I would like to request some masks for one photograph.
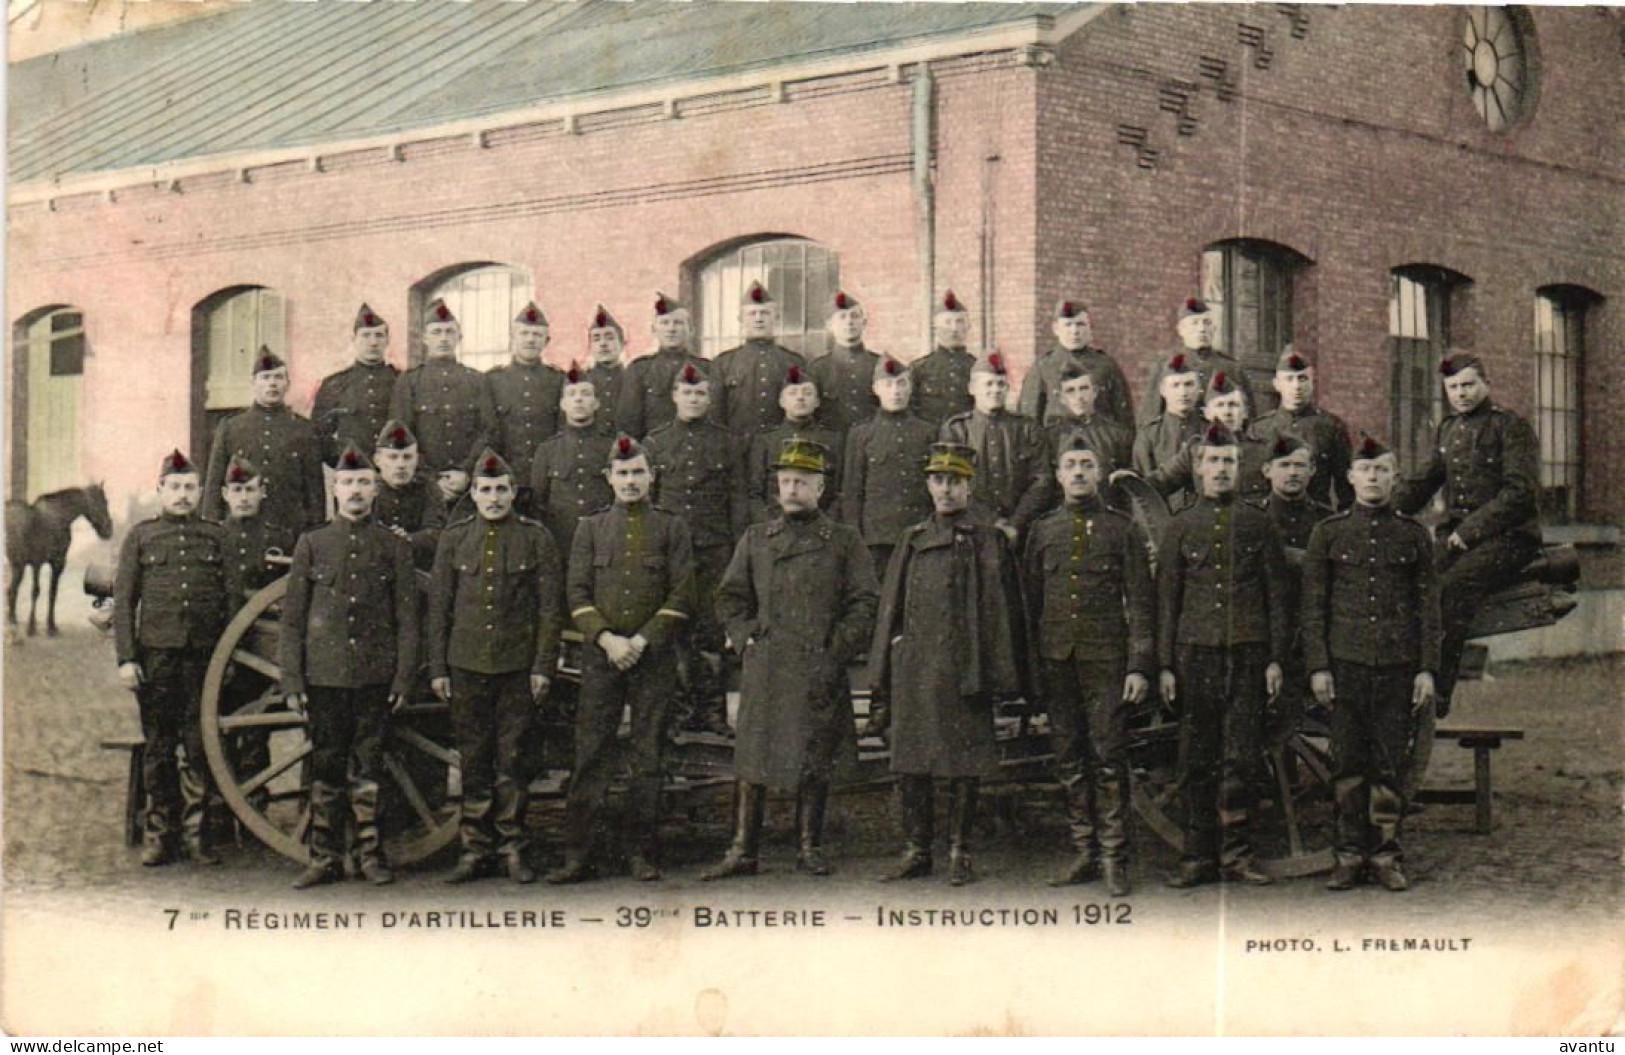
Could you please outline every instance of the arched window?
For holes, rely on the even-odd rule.
[[[702,259],[697,268],[696,328],[700,336],[700,354],[708,359],[741,342],[739,311],[745,292],[753,282],[760,282],[778,302],[780,310],[780,344],[813,359],[828,351],[828,336],[825,328],[829,304],[839,286],[838,254],[815,242],[795,237],[767,236],[730,244]]]
[[[1217,313],[1215,346],[1240,360],[1261,395],[1273,391],[1269,382],[1282,349],[1294,341],[1294,290],[1300,271],[1311,265],[1309,259],[1287,247],[1255,239],[1235,239],[1209,245],[1202,255],[1201,296]],[[1255,417],[1268,408],[1254,407],[1251,412]]]
[[[1391,389],[1390,394],[1392,443],[1406,472],[1423,465],[1430,454],[1435,426],[1443,411],[1443,395],[1437,369],[1452,340],[1452,303],[1471,281],[1467,276],[1439,266],[1409,265],[1390,272],[1389,324],[1391,348]]]
[[[1540,442],[1540,472],[1543,514],[1549,523],[1568,523],[1580,515],[1583,482],[1582,445],[1583,407],[1580,388],[1584,365],[1587,313],[1601,297],[1588,289],[1572,286],[1549,286],[1538,291],[1535,301],[1534,329],[1536,369],[1535,426]]]
[[[437,298],[443,299],[459,322],[462,340],[457,356],[461,363],[482,371],[509,361],[510,323],[534,296],[534,285],[527,271],[499,263],[482,262],[459,265],[437,272],[413,287],[410,361],[414,364],[422,361],[421,329],[424,309]]]
[[[261,286],[238,286],[218,291],[199,302],[192,311],[192,431],[191,454],[195,461],[205,462],[214,430],[220,421],[252,403],[252,365],[261,346],[287,360],[286,305],[282,294]]]
[[[30,501],[42,494],[83,483],[80,455],[79,408],[87,347],[82,312],[73,306],[56,306],[37,310],[24,316],[13,328],[12,470],[12,494]]]

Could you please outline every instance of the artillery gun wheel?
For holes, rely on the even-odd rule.
[[[305,716],[286,707],[280,685],[278,612],[288,584],[284,576],[254,594],[228,624],[214,650],[204,683],[201,712],[204,749],[218,789],[237,819],[268,847],[297,862],[309,863],[305,837],[310,821],[309,741]],[[449,845],[457,836],[457,799],[460,776],[447,707],[440,703],[409,703],[393,716],[384,752],[386,774],[382,783],[384,841],[389,861],[400,866],[424,860]],[[258,762],[244,762],[256,753],[253,738],[265,738]],[[421,691],[414,698],[433,699]]]

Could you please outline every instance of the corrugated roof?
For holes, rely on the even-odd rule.
[[[509,111],[567,98],[861,53],[1061,13],[1086,5],[1041,3],[747,3],[722,0],[571,0],[374,2],[256,0],[221,14],[93,43],[19,63],[9,69],[10,178],[16,182],[161,164],[196,157],[359,139]]]

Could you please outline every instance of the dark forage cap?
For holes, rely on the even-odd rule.
[[[486,478],[513,477],[513,469],[506,460],[492,448],[486,447],[475,459],[473,476]]]
[[[681,302],[658,291],[657,291],[654,306],[656,316],[663,316],[685,308]]]
[[[386,325],[384,319],[380,316],[367,304],[363,302],[357,312],[352,329],[356,331],[363,329],[382,327]]]
[[[798,365],[792,365],[788,370],[784,380],[781,385],[781,389],[806,384],[816,384],[815,379]]]
[[[968,310],[960,301],[952,289],[948,289],[943,298],[940,310],[946,312],[966,313]]]
[[[770,304],[775,303],[774,299],[765,287],[759,282],[753,281],[746,292],[746,301],[751,304]]]
[[[178,474],[197,473],[198,469],[188,457],[178,449],[174,449],[162,461],[160,471],[160,478],[169,475]]]
[[[1088,308],[1081,299],[1062,299],[1057,302],[1055,313],[1057,319],[1069,319],[1090,314]]]
[[[979,374],[991,374],[1001,376],[1007,376],[1007,366],[1001,353],[996,350],[986,355],[978,358],[973,365],[971,373],[974,375]]]
[[[956,443],[940,442],[931,445],[929,455],[923,470],[926,475],[937,474],[948,474],[968,478],[975,477],[976,450],[970,446]]]
[[[1201,445],[1205,447],[1223,447],[1236,446],[1238,442],[1236,435],[1222,425],[1215,423],[1208,428],[1203,435]]]
[[[1223,371],[1216,371],[1210,379],[1206,390],[1208,395],[1227,395],[1239,390],[1232,377]]]
[[[411,430],[403,423],[396,419],[390,419],[380,431],[375,441],[375,450],[405,450],[417,444],[418,440]]]
[[[1282,458],[1288,457],[1298,452],[1310,449],[1308,444],[1298,437],[1287,433],[1282,433],[1276,439],[1270,450],[1269,458],[1271,461]]]
[[[333,466],[335,471],[350,471],[375,470],[375,466],[367,454],[360,449],[353,441],[348,441],[337,457]]]
[[[257,353],[252,370],[253,374],[268,372],[286,368],[286,362],[267,347],[262,345]]]
[[[1077,431],[1072,431],[1067,433],[1056,448],[1056,462],[1058,466],[1062,456],[1068,453],[1077,452],[1087,452],[1098,456],[1099,454],[1094,445],[1084,433]]]
[[[1376,438],[1367,433],[1362,433],[1362,441],[1353,453],[1353,460],[1374,460],[1391,453],[1391,449]]]
[[[229,461],[225,473],[224,482],[228,484],[245,484],[260,476],[260,470],[251,460],[235,453]]]
[[[545,326],[550,325],[544,312],[531,300],[518,312],[513,321],[521,324],[539,326]]]
[[[613,329],[624,341],[624,329],[611,313],[601,303],[596,305],[591,324],[589,330],[608,328]],[[657,306],[657,314],[665,314],[659,311]]]
[[[1277,362],[1276,367],[1276,372],[1300,372],[1310,369],[1312,365],[1308,359],[1296,351],[1294,347],[1289,344],[1283,350]]]
[[[1211,309],[1205,301],[1197,297],[1190,297],[1184,302],[1182,310],[1182,317],[1190,317],[1209,313]]]
[[[436,298],[425,308],[425,321],[442,323],[457,322],[456,318],[443,298]]]
[[[1439,371],[1442,376],[1448,378],[1468,369],[1478,369],[1481,378],[1484,374],[1481,358],[1474,354],[1469,352],[1457,352],[1443,359],[1440,364]]]
[[[1196,367],[1185,353],[1181,352],[1170,357],[1166,364],[1165,373],[1172,375],[1196,372]]]
[[[873,373],[873,379],[878,380],[901,377],[907,375],[909,371],[909,365],[887,353],[877,361]]]
[[[631,460],[645,454],[643,446],[633,437],[625,433],[620,433],[610,448],[609,455],[610,462]]]
[[[836,293],[833,299],[833,309],[838,311],[854,309],[862,306],[860,301],[855,297],[847,293],[843,290]]]

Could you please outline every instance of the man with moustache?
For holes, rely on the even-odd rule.
[[[671,420],[675,413],[672,395],[674,381],[685,366],[693,366],[700,370],[708,370],[710,364],[691,352],[691,319],[689,309],[673,298],[657,291],[651,328],[657,347],[655,353],[638,358],[627,365],[614,412],[615,425],[620,431],[640,440]]]
[[[1341,892],[1362,883],[1368,864],[1377,882],[1390,892],[1406,891],[1410,883],[1403,871],[1399,832],[1405,810],[1403,774],[1409,760],[1408,746],[1417,714],[1434,699],[1434,676],[1440,665],[1439,596],[1427,529],[1395,511],[1391,500],[1399,482],[1396,457],[1386,447],[1368,436],[1353,454],[1349,476],[1356,504],[1313,528],[1304,565],[1303,629],[1313,694],[1330,712],[1336,805],[1335,868],[1326,888]]]
[[[356,312],[352,333],[353,364],[323,379],[317,390],[310,418],[322,444],[321,457],[329,465],[346,444],[352,442],[363,448],[379,433],[389,416],[390,400],[399,371],[385,360],[389,339],[389,327],[383,318],[364,302]]]
[[[562,562],[546,528],[514,512],[518,491],[513,470],[494,450],[486,449],[476,461],[470,491],[477,516],[450,525],[441,535],[432,573],[427,617],[430,690],[450,707],[461,761],[462,793],[459,829],[461,856],[445,882],[458,885],[480,877],[498,860],[511,881],[525,885],[536,880],[528,861],[525,822],[530,778],[521,753],[536,707],[546,698],[557,664],[562,623]]]
[[[779,424],[758,434],[751,439],[746,450],[744,482],[749,520],[753,523],[764,523],[777,518],[781,511],[775,466],[786,439],[801,438],[819,443],[829,450],[829,464],[823,476],[819,506],[829,512],[838,505],[841,488],[839,469],[842,446],[840,434],[820,423],[817,416],[823,404],[822,390],[808,371],[792,366],[780,387],[779,401],[784,417]]]
[[[937,443],[923,469],[935,511],[929,519],[904,531],[888,569],[870,651],[870,686],[891,729],[891,771],[897,776],[906,848],[902,860],[882,881],[909,880],[929,876],[933,869],[934,779],[947,778],[950,792],[950,885],[972,882],[971,846],[979,782],[999,773],[993,705],[1027,690],[1018,574],[1005,534],[969,513],[976,452],[961,444]]]
[[[1129,517],[1106,508],[1098,495],[1102,472],[1100,460],[1084,435],[1070,434],[1056,453],[1055,476],[1063,496],[1063,506],[1034,523],[1025,551],[1024,577],[1029,619],[1028,642],[1035,651],[1035,680],[1049,720],[1059,781],[1065,793],[1070,836],[1075,856],[1069,869],[1051,885],[1083,883],[1103,877],[1112,897],[1130,893],[1128,819],[1130,769],[1127,757],[1127,712],[1147,698],[1154,661],[1155,600],[1144,536]]]
[[[200,713],[204,676],[216,643],[233,607],[227,594],[221,528],[197,517],[201,482],[196,466],[177,449],[163,460],[157,482],[161,515],[132,526],[121,545],[114,589],[114,631],[120,684],[137,696],[144,746],[142,776],[145,803],[141,863],[148,868],[168,864],[179,851],[197,864],[220,864],[208,844],[207,807],[213,788],[203,746]]]
[[[426,361],[400,375],[391,397],[390,416],[408,427],[418,438],[422,460],[438,470],[450,466],[466,466],[481,449],[499,441],[500,426],[488,379],[483,373],[457,362],[456,353],[462,337],[459,323],[444,300],[437,297],[425,310],[422,332]]]
[[[1436,528],[1442,635],[1436,705],[1438,718],[1448,713],[1469,628],[1485,597],[1517,581],[1524,567],[1540,553],[1542,538],[1538,512],[1539,476],[1538,445],[1534,431],[1524,419],[1492,402],[1486,367],[1476,355],[1457,351],[1442,361],[1440,371],[1451,413],[1439,424],[1430,460],[1422,472],[1406,480],[1395,498],[1395,507],[1410,515],[1422,509],[1442,488],[1446,505],[1445,521]]]
[[[843,441],[855,425],[867,420],[878,406],[872,391],[873,372],[881,357],[866,348],[863,338],[867,322],[866,312],[858,298],[840,290],[834,296],[826,325],[831,341],[829,353],[810,362],[808,371],[820,395],[818,414],[821,423]],[[839,467],[839,454],[832,468]]]
[[[1080,299],[1064,299],[1057,302],[1052,327],[1057,344],[1038,359],[1024,380],[1017,406],[1018,412],[1047,427],[1069,414],[1057,398],[1064,376],[1070,372],[1089,375],[1095,384],[1096,395],[1093,414],[1129,429],[1133,423],[1126,380],[1119,364],[1108,354],[1090,345],[1093,335],[1091,314]]]
[[[797,790],[798,869],[822,876],[832,871],[822,845],[830,787],[843,763],[856,764],[856,745],[847,666],[866,647],[873,630],[878,583],[858,532],[825,516],[818,508],[831,452],[818,441],[787,436],[773,463],[780,515],[769,523],[752,525],[737,546],[717,592],[718,619],[727,627],[727,647],[742,656],[743,673],[735,755],[737,809],[733,842],[722,862],[702,876],[708,880],[757,874],[766,795],[769,788]]]
[[[1187,888],[1224,879],[1265,886],[1273,880],[1254,864],[1250,834],[1266,701],[1280,693],[1290,632],[1287,568],[1278,533],[1264,511],[1236,499],[1240,452],[1235,436],[1215,423],[1201,438],[1195,476],[1200,494],[1195,504],[1175,516],[1163,533],[1157,556],[1158,626],[1161,698],[1182,710],[1184,830],[1185,845],[1176,873],[1167,880],[1170,887]]]
[[[289,553],[300,532],[323,521],[326,511],[320,444],[309,421],[293,412],[285,403],[289,380],[286,362],[262,346],[253,366],[253,406],[221,422],[211,445],[203,497],[202,516],[218,523],[227,517],[222,496],[226,468],[233,456],[246,459],[259,467],[265,494],[261,514],[265,519],[267,544]]]
[[[377,886],[394,881],[382,847],[379,784],[384,771],[384,747],[391,712],[406,700],[416,675],[420,635],[419,602],[410,544],[369,519],[378,488],[376,469],[363,451],[351,442],[333,465],[334,520],[301,536],[294,550],[283,607],[280,653],[283,692],[288,707],[306,712],[312,748],[308,868],[293,883],[299,890],[343,879],[344,834],[352,817],[362,876]]]
[[[1340,418],[1321,409],[1315,401],[1315,369],[1307,358],[1288,345],[1278,360],[1272,383],[1280,399],[1278,406],[1268,414],[1256,415],[1248,430],[1254,438],[1270,446],[1281,434],[1289,434],[1304,442],[1314,454],[1313,474],[1308,489],[1309,496],[1319,504],[1340,509],[1347,508],[1353,499],[1347,476],[1350,460],[1350,440],[1348,428]]]

